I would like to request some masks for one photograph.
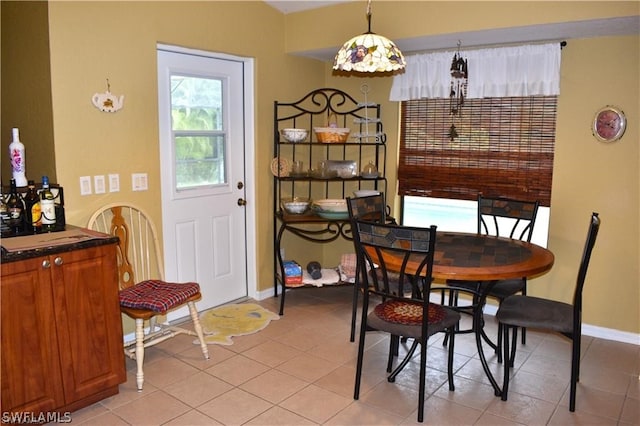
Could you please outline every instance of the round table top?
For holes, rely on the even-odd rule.
[[[473,281],[480,281],[527,277],[531,277],[546,272],[553,266],[554,256],[552,252],[535,244],[509,238],[489,236],[480,234],[448,232],[437,232],[435,251],[434,256],[433,277],[437,279]],[[385,252],[384,256],[388,267],[397,266],[399,270],[401,260],[395,261],[393,253]],[[406,271],[410,272],[413,266],[410,260]]]

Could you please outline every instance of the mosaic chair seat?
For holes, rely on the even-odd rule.
[[[354,392],[354,399],[359,399],[364,359],[366,335],[373,331],[390,333],[389,359],[387,363],[388,381],[392,383],[412,357],[416,348],[420,348],[420,368],[418,398],[418,421],[422,422],[424,418],[426,372],[427,340],[436,333],[443,332],[449,336],[448,361],[447,365],[449,389],[454,391],[453,374],[454,336],[453,332],[460,319],[460,314],[449,307],[429,302],[429,296],[431,290],[432,274],[436,233],[436,227],[424,228],[406,227],[356,219],[352,221],[354,240],[361,270],[363,297]],[[401,338],[413,339],[413,343],[402,362],[392,371],[394,358],[397,353]],[[394,289],[390,276],[391,272],[396,272],[398,289]],[[400,259],[396,262],[387,261],[385,254]],[[415,268],[408,270],[409,258],[413,260]],[[371,270],[378,269],[379,273],[371,274],[367,273],[367,267]],[[375,303],[372,310],[369,305]]]

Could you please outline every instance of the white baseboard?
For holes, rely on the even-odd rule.
[[[598,338],[637,345],[640,346],[640,334],[613,329],[611,329],[583,323],[582,330],[582,335]],[[263,300],[274,295],[274,290],[273,287],[256,293],[257,300]],[[497,305],[487,304],[485,307],[485,315],[495,316],[497,309]],[[439,304],[439,296],[437,300],[433,300]]]

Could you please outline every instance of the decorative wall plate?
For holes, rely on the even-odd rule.
[[[290,161],[285,158],[277,157],[272,160],[271,165],[271,170],[274,176],[281,177],[287,177],[290,175],[292,166]]]

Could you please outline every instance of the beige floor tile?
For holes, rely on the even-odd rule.
[[[221,379],[230,384],[237,386],[269,370],[269,367],[242,355],[235,355],[207,369],[206,372]]]
[[[87,421],[95,417],[101,416],[109,413],[109,411],[104,405],[97,403],[71,413],[71,421],[74,423],[82,423]]]
[[[637,374],[633,374],[628,377],[629,383],[627,390],[627,396],[636,399],[640,399],[640,378]]]
[[[555,403],[560,399],[569,385],[569,376],[559,377],[551,375],[542,375],[530,373],[521,369],[514,374],[510,375],[510,382],[508,392],[510,395],[512,392]],[[499,382],[501,386],[503,382]]]
[[[197,408],[200,412],[225,425],[237,425],[245,423],[271,408],[272,404],[256,396],[237,388],[232,389],[232,390],[210,401]]]
[[[196,410],[191,410],[166,423],[162,426],[201,426],[220,425],[222,424],[200,412]]]
[[[636,425],[640,424],[640,400],[633,398],[626,397],[624,403],[622,413],[619,419],[623,422]]]
[[[581,363],[580,374],[580,384],[590,387],[613,393],[618,393],[624,395],[627,393],[627,384],[629,380],[629,374],[616,368],[602,366],[594,366],[583,363]],[[567,377],[569,377],[570,371],[567,372]]]
[[[177,399],[194,408],[206,402],[225,392],[229,391],[233,386],[219,379],[204,372],[200,372],[181,380],[173,383],[165,387],[164,391]]]
[[[116,408],[113,413],[131,425],[159,425],[169,421],[189,411],[190,407],[171,396],[161,391],[155,391],[142,398],[137,399],[128,404]]]
[[[625,398],[624,395],[616,394],[585,386],[580,381],[577,386],[576,399],[576,411],[583,413],[589,413],[598,416],[616,419],[620,416]],[[560,406],[568,411],[569,403],[569,390],[567,390],[560,402]]]
[[[245,424],[245,425],[266,426],[264,425],[275,426],[297,426],[314,425],[317,424],[307,419],[278,406],[275,406],[259,415]]]
[[[358,342],[349,342],[352,287],[327,287],[322,289],[308,288],[288,292],[285,314],[259,333],[234,337],[232,346],[208,345],[211,360],[204,362],[199,346],[193,344],[193,336],[178,336],[146,350],[144,391],[137,392],[135,381],[135,361],[126,359],[127,381],[119,387],[120,393],[71,414],[74,423],[93,425],[197,425],[202,424],[249,425],[371,425],[416,424],[419,362],[416,355],[392,384],[387,381],[388,334],[367,331],[360,398],[353,400]],[[449,392],[446,371],[447,352],[440,334],[431,337],[428,343],[425,424],[450,425],[569,425],[616,424],[623,426],[640,424],[640,346],[587,337],[582,342],[581,380],[578,385],[577,412],[568,411],[568,392],[571,342],[562,336],[529,329],[527,335],[527,345],[517,344],[516,366],[512,371],[508,402],[496,397],[480,364],[474,335],[462,334],[456,336],[454,366],[456,391]],[[489,367],[501,386],[503,365],[498,363],[495,353],[485,345]],[[487,334],[495,339],[498,327],[493,316],[485,315]],[[274,312],[279,310],[279,298],[269,298],[257,303]],[[407,352],[409,343],[400,347],[400,358]]]
[[[309,383],[293,376],[274,369],[272,369],[242,384],[239,388],[274,404],[278,403],[289,397],[302,389],[309,384]]]
[[[493,388],[489,385],[459,377],[454,377],[455,391],[449,391],[448,385],[444,384],[434,392],[434,396],[444,399],[447,399],[457,404],[481,410],[485,410],[489,405],[492,402],[497,398],[494,394]]]
[[[279,365],[277,369],[291,375],[310,383],[324,376],[339,367],[339,364],[325,359],[317,357],[310,353],[303,353]]]
[[[190,349],[194,346],[193,341],[197,339],[197,336],[192,336],[185,334],[180,334],[155,345],[154,347],[162,350],[172,355],[180,353],[186,350]],[[187,329],[194,330],[190,322],[187,324],[183,324],[184,328]]]
[[[522,425],[524,424],[515,421],[500,417],[486,412],[484,412],[478,420],[473,425],[480,426],[515,426]]]
[[[323,423],[349,405],[353,400],[336,394],[314,385],[309,385],[291,396],[278,405],[317,423]]]
[[[503,401],[499,398],[494,399],[487,408],[486,412],[521,423],[529,425],[539,425],[547,423],[556,408],[556,404],[513,392],[509,392],[508,401]]]
[[[314,384],[332,392],[353,399],[355,382],[355,366],[347,365],[343,365],[314,382]],[[376,373],[363,374],[361,381],[361,395],[365,394],[386,378],[384,371],[379,371]]]
[[[355,401],[322,424],[339,426],[350,425],[355,426],[396,425],[402,423],[403,417],[366,404],[359,401]]]
[[[418,405],[418,389],[411,388],[393,383],[388,383],[385,379],[368,392],[360,395],[360,401],[398,415],[405,416],[415,411]]]
[[[291,359],[298,355],[302,352],[290,346],[272,340],[268,340],[263,343],[248,350],[243,353],[246,356],[256,361],[271,367],[275,367],[290,359]]]
[[[136,399],[141,398],[152,392],[156,391],[158,388],[149,382],[145,382],[143,391],[138,393],[137,388],[135,374],[132,372],[127,372],[127,381],[124,383],[119,385],[119,393],[115,395],[100,401],[100,404],[111,410],[117,407],[131,402]]]
[[[275,337],[274,340],[286,344],[302,351],[309,351],[313,348],[324,342],[325,339],[335,334],[334,330],[330,332],[324,331],[313,331],[309,328],[305,327],[298,327],[296,328],[289,329]]]
[[[565,407],[558,407],[557,409],[548,423],[548,425],[557,426],[580,425],[587,425],[600,426],[615,425],[618,423],[613,419],[599,416],[579,411],[572,413]]]
[[[425,401],[424,416],[424,420],[422,424],[427,425],[440,425],[444,424],[463,425],[470,425],[475,423],[481,415],[482,411],[460,405],[448,400],[433,396]],[[417,405],[403,424],[412,424],[417,423]]]
[[[170,384],[184,379],[198,372],[199,370],[192,366],[174,357],[169,357],[157,361],[148,365],[144,364],[144,377],[145,383],[149,383],[156,387],[161,389]]]
[[[107,412],[102,414],[94,416],[83,421],[81,420],[77,420],[74,416],[73,421],[74,424],[79,424],[85,426],[103,426],[107,425],[112,426],[126,426],[130,424],[111,412]]]

